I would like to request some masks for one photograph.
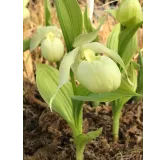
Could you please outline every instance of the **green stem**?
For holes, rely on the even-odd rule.
[[[114,142],[118,142],[119,138],[119,123],[121,112],[121,110],[118,110],[113,116],[113,134]]]
[[[98,107],[100,104],[100,102],[98,101],[93,101],[92,103],[92,107]]]
[[[70,72],[71,81],[73,89],[74,95],[76,92],[76,85],[74,77],[74,74],[72,70]]]
[[[81,146],[80,145],[76,146],[76,160],[83,160],[84,154],[83,156],[85,146]]]
[[[123,103],[119,102],[120,101],[116,101],[112,104],[113,108],[112,106],[113,112],[113,134],[114,142],[118,142],[119,138],[119,122],[120,124],[119,120],[120,122],[121,111],[123,107]]]

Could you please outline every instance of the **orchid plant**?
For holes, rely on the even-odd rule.
[[[105,46],[98,41],[98,33],[106,18],[101,18],[99,25],[96,29],[92,26],[91,21],[88,15],[88,9],[86,8],[83,15],[77,1],[78,0],[56,0],[55,3],[57,14],[60,24],[61,30],[50,24],[50,15],[48,12],[48,7],[45,7],[46,11],[45,17],[47,22],[45,27],[39,27],[37,31],[31,39],[26,44],[30,45],[30,50],[33,51],[36,47],[41,46],[41,52],[44,58],[51,62],[60,62],[59,71],[57,68],[44,64],[37,63],[36,68],[36,81],[39,92],[45,101],[50,107],[51,111],[59,113],[60,116],[64,118],[72,130],[73,134],[74,143],[76,147],[76,160],[83,160],[83,154],[86,144],[101,134],[103,128],[83,134],[83,105],[84,101],[116,102],[120,99],[125,99],[134,96],[140,96],[130,87],[135,85],[130,77],[130,72],[121,55],[119,55],[117,50],[109,46]],[[67,51],[63,58],[64,51],[64,47],[60,39],[62,34],[66,45]],[[28,48],[27,46],[23,48]],[[48,3],[44,4],[48,5]]]
[[[134,62],[132,59],[135,54],[139,49],[138,47],[137,32],[137,31],[141,25],[142,27],[143,21],[143,15],[142,8],[138,0],[122,0],[121,4],[120,4],[119,8],[113,9],[108,10],[108,11],[119,23],[116,24],[109,36],[107,42],[107,47],[115,51],[119,54],[123,61],[127,69],[130,81],[133,83],[131,85],[130,83],[130,87],[134,92],[136,91],[142,95],[143,93],[143,64],[142,55],[143,54],[139,53],[139,59],[138,63]],[[113,129],[114,141],[118,142],[119,134],[119,120],[121,115],[121,111],[125,103],[130,100],[133,96],[129,97],[123,98],[120,98],[112,102],[113,118]],[[141,98],[134,98],[138,100]],[[138,79],[137,76],[137,71],[138,73]]]

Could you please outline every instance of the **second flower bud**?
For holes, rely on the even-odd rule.
[[[46,37],[41,43],[41,50],[42,56],[50,62],[57,62],[61,60],[63,56],[64,52],[64,46],[61,40],[59,39],[61,38],[55,38],[57,37],[53,34],[55,33],[49,32]]]

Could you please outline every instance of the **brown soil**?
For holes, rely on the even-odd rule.
[[[70,129],[65,121],[56,113],[52,113],[39,95],[35,86],[31,84],[24,81],[24,122],[23,131],[24,139],[23,137],[24,151],[24,160],[75,160],[75,147],[72,141],[72,134]],[[137,104],[133,103],[128,104],[124,107],[121,120],[120,127],[120,139],[118,144],[113,143],[111,132],[112,134],[112,114],[111,107],[107,107],[102,104],[98,108],[93,108],[87,104],[84,105],[84,132],[95,130],[103,126],[103,131],[101,135],[96,139],[90,142],[86,147],[84,154],[84,159],[87,160],[143,160],[143,148],[142,144],[143,138],[143,123],[143,113],[142,102],[138,102]]]

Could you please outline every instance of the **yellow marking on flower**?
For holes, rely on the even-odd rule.
[[[90,62],[96,59],[95,54],[95,52],[91,51],[93,50],[87,49],[83,51],[83,53],[85,57],[86,60]]]
[[[55,37],[56,37],[54,33],[50,32],[45,36],[48,38],[50,39],[48,40],[54,41]]]

